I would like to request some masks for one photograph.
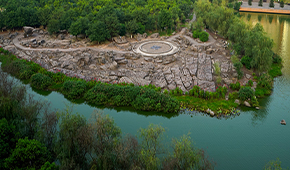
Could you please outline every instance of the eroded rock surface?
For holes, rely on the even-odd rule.
[[[88,80],[93,80],[111,83],[123,82],[130,83],[137,85],[145,85],[152,84],[163,89],[173,90],[178,87],[185,92],[190,90],[193,86],[197,85],[207,91],[215,91],[216,87],[214,72],[213,63],[218,62],[220,63],[222,82],[227,84],[231,83],[236,73],[228,56],[224,56],[227,54],[222,45],[223,42],[207,45],[196,45],[188,37],[175,35],[167,39],[176,43],[180,46],[180,50],[176,53],[171,55],[144,56],[125,49],[121,50],[112,50],[93,47],[87,47],[67,49],[56,49],[61,42],[63,46],[75,47],[75,43],[61,34],[55,44],[47,45],[49,43],[39,37],[32,39],[21,40],[17,34],[13,40],[8,36],[0,36],[0,45],[9,50],[17,56],[21,58],[34,61],[38,63],[43,67],[50,71],[59,70],[69,76],[76,76]],[[126,38],[119,37],[114,40],[118,43],[123,43],[127,42]],[[136,37],[141,40],[148,36],[145,34],[140,34]],[[155,38],[159,37],[158,33],[149,36]],[[42,30],[36,30],[39,33],[46,35]],[[129,46],[133,46],[133,43],[127,43]],[[30,46],[35,44],[35,48]],[[29,44],[25,44],[28,40]]]

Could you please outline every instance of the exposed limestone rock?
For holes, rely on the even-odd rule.
[[[244,101],[244,105],[248,107],[252,107],[251,106],[247,101]]]
[[[201,80],[212,81],[212,74],[211,69],[212,71],[211,65],[211,61],[210,57],[209,57],[204,54],[199,53],[198,63],[197,78]]]
[[[23,26],[24,32],[24,38],[31,36],[33,33],[34,28],[33,27],[25,26],[24,28]]]
[[[159,37],[159,33],[155,33],[151,35],[150,34],[150,38],[158,38]]]
[[[128,42],[125,36],[116,36],[118,37],[113,37],[113,40],[118,44],[123,44]]]
[[[109,68],[112,70],[117,69],[118,65],[119,64],[115,61],[113,61]]]
[[[240,105],[240,101],[237,99],[236,98],[235,103],[238,103],[236,104]]]

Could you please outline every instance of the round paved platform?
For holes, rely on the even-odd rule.
[[[141,43],[134,46],[133,50],[135,53],[139,53],[145,56],[155,56],[170,55],[175,53],[179,51],[179,49],[178,45],[172,42],[166,41],[149,41],[145,42],[141,42]]]

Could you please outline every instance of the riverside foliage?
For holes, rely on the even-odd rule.
[[[13,169],[39,169],[43,170],[74,169],[136,169],[188,169],[195,167],[198,169],[213,169],[213,165],[206,157],[203,150],[194,147],[193,142],[189,136],[184,136],[179,139],[174,139],[172,147],[173,154],[162,144],[165,129],[158,125],[149,125],[148,128],[141,128],[139,132],[140,143],[136,136],[122,135],[121,129],[117,127],[113,119],[99,111],[93,113],[89,121],[78,113],[72,114],[70,108],[57,112],[52,111],[47,102],[35,100],[34,96],[27,94],[25,86],[19,85],[17,80],[5,73],[1,71],[0,75],[0,170]],[[168,160],[172,160],[169,165]]]
[[[194,10],[198,18],[202,18],[201,19],[205,26],[214,31],[218,31],[218,34],[223,36],[229,40],[233,43],[233,48],[238,55],[247,56],[250,58],[250,67],[260,72],[268,71],[271,69],[273,53],[272,51],[273,45],[273,40],[268,37],[264,31],[262,25],[258,23],[254,26],[247,25],[239,18],[234,14],[234,10],[226,7],[224,4],[215,3],[211,3],[207,0],[198,0],[194,5]]]

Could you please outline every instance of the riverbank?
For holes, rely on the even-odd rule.
[[[274,3],[274,8],[270,8],[269,5],[269,3],[263,2],[263,6],[258,6],[258,2],[252,2],[252,3],[251,7],[247,2],[243,2],[239,10],[239,12],[251,12],[262,13],[266,13],[281,14],[290,15],[290,5],[285,4],[284,8],[281,8],[279,3]]]
[[[30,61],[18,58],[10,53],[9,51],[0,48],[0,53],[2,53],[2,57],[0,59],[7,68],[2,70],[6,71],[20,79],[28,81],[35,88],[42,90],[47,90],[57,91],[65,95],[68,99],[73,100],[81,98],[89,103],[96,105],[119,106],[133,106],[136,110],[155,111],[169,113],[176,113],[186,108],[192,110],[204,112],[217,117],[224,115],[229,116],[229,115],[238,113],[236,109],[240,104],[246,105],[248,107],[258,107],[259,104],[255,96],[263,96],[271,94],[272,84],[267,82],[268,80],[261,80],[253,75],[256,82],[257,82],[254,88],[253,86],[253,81],[249,79],[249,82],[241,84],[238,82],[234,84],[232,82],[229,87],[225,84],[222,86],[217,86],[214,91],[207,91],[202,87],[198,86],[194,86],[189,92],[185,92],[178,88],[169,91],[165,90],[161,93],[161,88],[150,84],[141,86],[141,84],[136,85],[123,82],[116,82],[112,84],[108,84],[108,82],[103,83],[96,79],[96,78],[88,80],[77,75],[73,76],[66,74],[63,70],[59,69],[47,71],[41,63],[37,63],[37,61]],[[246,94],[246,98],[241,97],[240,93],[249,86],[251,95]],[[275,66],[271,75],[276,76],[282,68]],[[261,85],[262,81],[267,81],[262,83],[263,84],[267,83],[267,86]],[[253,90],[257,88],[256,95]],[[133,91],[134,95],[132,97],[132,92],[129,91]],[[272,78],[265,77],[271,80]]]

